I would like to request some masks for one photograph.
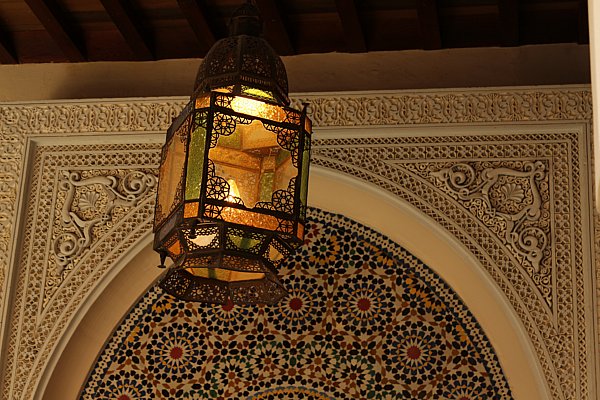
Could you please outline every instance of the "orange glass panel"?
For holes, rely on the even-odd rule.
[[[199,203],[195,202],[193,203],[189,203],[185,204],[184,213],[184,217],[186,218],[190,218],[195,217],[198,215],[199,207]]]
[[[239,96],[232,97],[228,96],[226,101],[220,103],[236,112],[279,122],[286,122],[297,123],[300,119],[300,113],[294,110],[286,109],[282,106],[271,104],[255,99]],[[232,102],[228,102],[230,98]]]
[[[221,147],[217,147],[210,150],[210,159],[214,162],[223,165],[228,165],[239,168],[245,168],[249,170],[255,170],[260,168],[260,158],[236,149]]]
[[[306,118],[305,119],[305,124],[304,129],[305,127],[306,132],[311,133],[312,133],[312,122],[308,117]]]
[[[237,282],[244,281],[257,280],[264,279],[265,275],[264,273],[249,272],[235,271],[219,268],[186,268],[187,271],[196,276],[210,279],[214,279],[226,282]]]
[[[210,106],[210,94],[205,94],[196,98],[195,107],[197,109],[206,108]]]
[[[180,253],[181,255],[181,246],[179,241],[177,239],[168,249],[169,252],[175,256],[178,256]]]
[[[155,218],[157,223],[161,223],[182,199],[177,197],[182,191],[177,189],[182,183],[183,174],[186,152],[186,140],[190,122],[189,117],[178,129],[165,146],[165,154],[163,162],[160,167],[159,176],[159,185],[157,203],[157,210]]]
[[[303,238],[304,240],[304,224],[300,223],[298,223],[297,237],[302,240]]]
[[[273,216],[251,211],[238,209],[230,207],[224,207],[221,213],[222,220],[229,222],[270,230],[276,230],[279,225],[277,218]]]
[[[275,246],[271,245],[269,247],[268,258],[273,262],[275,262],[283,258],[283,255]]]

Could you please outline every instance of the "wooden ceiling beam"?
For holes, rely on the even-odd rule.
[[[296,53],[293,45],[291,41],[289,33],[284,21],[280,6],[276,0],[254,0],[260,12],[261,17],[265,23],[266,29],[269,34],[269,41],[271,44],[280,55],[291,55]]]
[[[177,0],[179,7],[186,18],[190,26],[194,32],[197,38],[203,52],[207,52],[216,41],[216,37],[209,24],[206,15],[207,15],[206,8],[202,0]]]
[[[417,11],[419,26],[423,49],[429,50],[442,49],[442,43],[439,22],[438,9],[436,0],[418,0],[417,7]]]
[[[100,0],[103,6],[113,22],[121,34],[134,56],[139,60],[153,60],[154,56],[147,38],[143,35],[138,23],[133,16],[131,12],[128,11],[120,0]]]
[[[353,52],[367,52],[367,47],[363,30],[355,0],[336,0],[336,5],[339,18],[340,18],[345,38],[348,51]]]
[[[500,20],[501,36],[502,44],[505,46],[518,46],[520,42],[519,37],[520,37],[519,28],[519,7],[518,0],[499,0],[498,5]]]
[[[4,32],[0,32],[0,63],[5,64],[14,64],[18,63],[18,59],[14,50],[14,47],[10,41],[8,37]]]
[[[588,5],[588,0],[580,0],[578,7],[578,26],[579,30],[578,35],[578,43],[583,44],[589,44],[589,28]]]
[[[76,42],[75,38],[68,30],[65,23],[65,17],[57,8],[50,5],[49,2],[42,0],[25,0],[26,3],[39,20],[67,58],[73,62],[84,62],[86,58],[83,51]]]

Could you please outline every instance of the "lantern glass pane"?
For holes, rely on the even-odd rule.
[[[206,108],[210,106],[210,93],[207,93],[196,98],[195,104],[195,108],[197,109]]]
[[[282,259],[284,256],[275,246],[271,245],[269,247],[268,256],[269,260],[273,262],[276,262]]]
[[[275,102],[276,100],[272,92],[263,90],[248,86],[242,86],[242,94],[266,100]]]
[[[301,179],[300,194],[300,198],[303,208],[306,208],[307,201],[308,178],[310,159],[310,152],[311,140],[309,135],[306,135],[302,157],[302,166]]]
[[[291,182],[297,175],[297,169],[292,161],[292,155],[290,151],[281,147],[280,143],[284,141],[278,134],[265,128],[261,121],[255,120],[248,124],[238,123],[232,119],[226,122],[227,126],[217,124],[222,122],[222,118],[215,118],[215,131],[219,136],[216,147],[210,149],[209,158],[215,163],[215,174],[228,182],[226,201],[241,204],[248,208],[253,208],[259,203],[271,202],[275,199],[288,198],[277,191],[287,191]],[[288,136],[292,135],[292,140],[297,140],[297,135],[295,131],[288,131]],[[296,144],[290,144],[291,149]]]
[[[234,245],[237,249],[254,251],[258,249],[258,247],[262,244],[262,240],[240,236],[232,234],[228,234],[228,238]]]
[[[199,203],[197,202],[193,202],[195,203],[189,203],[185,204],[184,211],[184,218],[190,218],[197,217],[198,215],[199,207]]]
[[[199,199],[201,191],[202,180],[204,169],[204,160],[206,141],[206,128],[197,124],[197,127],[192,131],[190,141],[187,167],[186,188],[185,198],[188,200]]]
[[[300,124],[301,113],[293,109],[272,104],[256,99],[241,96],[219,95],[216,99],[216,105],[228,108],[237,113],[253,116],[277,122],[282,122],[294,124]],[[269,92],[264,92],[267,96]]]
[[[185,269],[192,274],[199,277],[214,279],[226,282],[236,282],[265,279],[265,266],[257,259],[251,259],[244,257],[229,255],[224,255],[219,262],[217,257],[216,259],[198,258],[191,258],[184,263]]]
[[[174,257],[177,257],[180,253],[181,255],[181,243],[177,240],[168,248],[169,253]]]
[[[173,210],[181,201],[182,190],[181,189],[186,152],[186,145],[187,133],[189,126],[189,118],[180,126],[165,146],[165,151],[159,174],[159,186],[157,202],[156,219],[157,224],[161,223]]]
[[[216,232],[215,234],[201,235],[197,235],[194,239],[190,239],[190,242],[199,247],[209,247],[213,242],[216,238]]]
[[[250,272],[236,271],[220,268],[187,268],[186,270],[195,276],[227,282],[238,282],[264,279],[265,274],[260,272]]]
[[[276,217],[269,215],[242,209],[231,207],[224,207],[220,215],[224,221],[239,224],[245,225],[268,230],[278,230],[279,226],[279,222]]]

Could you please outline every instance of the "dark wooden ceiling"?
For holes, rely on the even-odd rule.
[[[281,55],[332,52],[359,52],[392,50],[503,46],[555,43],[588,43],[587,0],[255,0],[265,22],[265,37]],[[17,63],[147,60],[203,57],[213,43],[226,35],[229,16],[244,0],[0,0],[0,63]]]

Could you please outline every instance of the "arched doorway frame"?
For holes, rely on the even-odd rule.
[[[452,235],[417,209],[378,187],[336,171],[315,167],[311,176],[309,199],[311,205],[328,211],[342,214],[382,233],[405,248],[429,266],[455,290],[479,322],[495,350],[516,400],[551,398],[535,353],[522,325],[509,303],[475,257]],[[157,257],[150,248],[151,237],[150,232],[125,254],[82,305],[56,347],[44,372],[35,399],[74,398],[84,383],[89,369],[112,331],[160,273],[154,266]]]

